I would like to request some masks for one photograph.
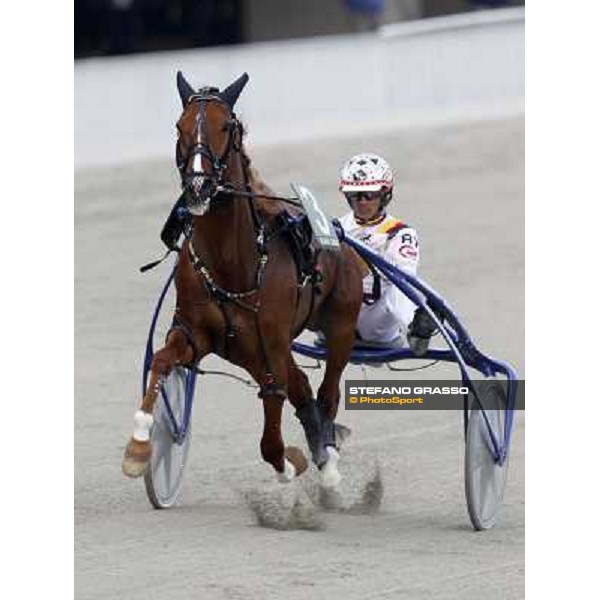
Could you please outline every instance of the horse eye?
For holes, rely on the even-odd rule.
[[[235,123],[231,120],[227,120],[223,125],[221,130],[222,132],[226,132],[232,129],[234,124]]]

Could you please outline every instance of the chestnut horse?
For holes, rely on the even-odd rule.
[[[321,250],[312,276],[299,283],[297,266],[286,238],[273,227],[274,215],[284,210],[281,202],[265,199],[270,191],[258,177],[243,147],[243,128],[232,109],[249,77],[245,74],[220,93],[217,88],[203,88],[196,92],[178,71],[177,84],[184,109],[177,123],[178,136],[176,155],[187,207],[193,222],[192,232],[182,245],[175,275],[177,297],[173,323],[164,346],[153,355],[148,389],[135,416],[135,430],[125,450],[123,472],[130,477],[141,476],[147,468],[151,454],[150,436],[154,406],[162,384],[175,364],[193,365],[212,352],[247,370],[259,385],[264,411],[264,428],[260,445],[262,458],[273,466],[281,482],[289,482],[309,465],[301,449],[284,446],[281,431],[282,403],[288,397],[304,429],[313,460],[321,471],[322,485],[334,486],[341,480],[337,466],[343,428],[333,423],[338,409],[340,379],[351,353],[362,296],[362,268],[358,256],[344,243],[338,251]],[[291,342],[305,326],[324,333],[328,349],[326,370],[315,401],[306,375],[297,367],[291,352]]]

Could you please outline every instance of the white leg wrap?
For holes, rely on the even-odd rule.
[[[150,431],[153,424],[153,415],[138,409],[134,416],[134,421],[135,425],[133,435],[133,439],[144,442],[149,440],[150,436]]]
[[[329,455],[329,458],[321,470],[321,485],[326,488],[333,488],[338,486],[341,481],[341,476],[337,467],[340,458],[339,454],[335,448],[329,445],[326,450]]]
[[[296,475],[296,468],[288,459],[284,458],[284,471],[280,473],[279,471],[277,474],[277,478],[280,483],[288,483],[292,481]]]

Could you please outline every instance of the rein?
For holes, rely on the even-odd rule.
[[[216,191],[223,194],[239,196],[249,198],[262,198],[281,201],[295,207],[303,209],[301,202],[295,197],[272,195],[258,193],[239,190],[231,186],[217,186]]]

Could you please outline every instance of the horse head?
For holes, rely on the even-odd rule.
[[[210,209],[211,201],[226,184],[231,184],[232,173],[228,166],[233,153],[240,153],[243,133],[243,128],[234,111],[235,104],[249,78],[246,72],[222,91],[214,87],[203,87],[197,91],[187,82],[182,74],[177,72],[177,86],[183,107],[183,111],[177,123],[176,161],[189,210],[193,215],[202,216]]]

